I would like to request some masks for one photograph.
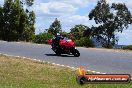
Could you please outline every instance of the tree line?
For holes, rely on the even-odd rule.
[[[69,33],[62,31],[61,22],[56,18],[52,24],[51,23],[50,27],[43,32],[38,34],[38,35],[35,36],[34,42],[37,43],[47,43],[47,39],[48,40],[54,37],[54,35],[57,35],[55,34],[60,33],[63,37],[67,37],[73,39],[75,43],[76,46],[80,46],[93,47],[94,45],[91,39],[89,38],[91,37],[88,37],[84,36],[84,31],[85,31],[89,28],[86,26],[81,24],[77,25],[76,25],[72,28],[71,28]]]
[[[30,9],[29,8],[33,5],[33,1],[35,0],[5,0],[3,6],[0,6],[0,38],[1,40],[10,41],[32,41],[33,38],[35,34],[35,30],[34,26],[35,22],[35,15],[34,11],[33,11]]]

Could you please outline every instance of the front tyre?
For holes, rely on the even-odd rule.
[[[79,51],[76,49],[75,48],[72,54],[76,57],[79,57],[80,55]]]

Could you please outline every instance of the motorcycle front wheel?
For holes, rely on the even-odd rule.
[[[79,51],[76,49],[75,48],[72,54],[76,57],[79,57],[80,55]]]

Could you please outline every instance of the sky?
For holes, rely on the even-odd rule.
[[[35,11],[36,15],[36,22],[35,26],[36,30],[35,33],[37,34],[44,31],[44,29],[47,29],[55,19],[55,18],[59,18],[57,19],[60,20],[62,26],[62,30],[67,32],[71,31],[69,30],[76,25],[81,24],[86,25],[90,27],[95,24],[93,20],[89,20],[88,15],[90,11],[94,8],[98,0],[34,0],[34,4],[32,8]],[[117,35],[119,36],[119,40],[118,44],[123,45],[132,45],[132,26],[128,26],[130,27],[122,32],[124,33],[118,33]],[[105,0],[110,4],[114,2],[116,3],[120,2],[121,3],[125,3],[131,12],[132,12],[132,0]],[[2,5],[4,1],[5,0],[0,0],[0,5]]]

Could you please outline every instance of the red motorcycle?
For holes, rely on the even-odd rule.
[[[52,48],[52,49],[57,55],[66,54],[72,54],[76,57],[79,57],[80,55],[79,51],[75,48],[75,45],[73,40],[72,39],[64,38],[65,39],[61,39],[59,42],[59,45],[55,46],[53,43],[52,39],[48,40],[48,44],[51,44]]]

